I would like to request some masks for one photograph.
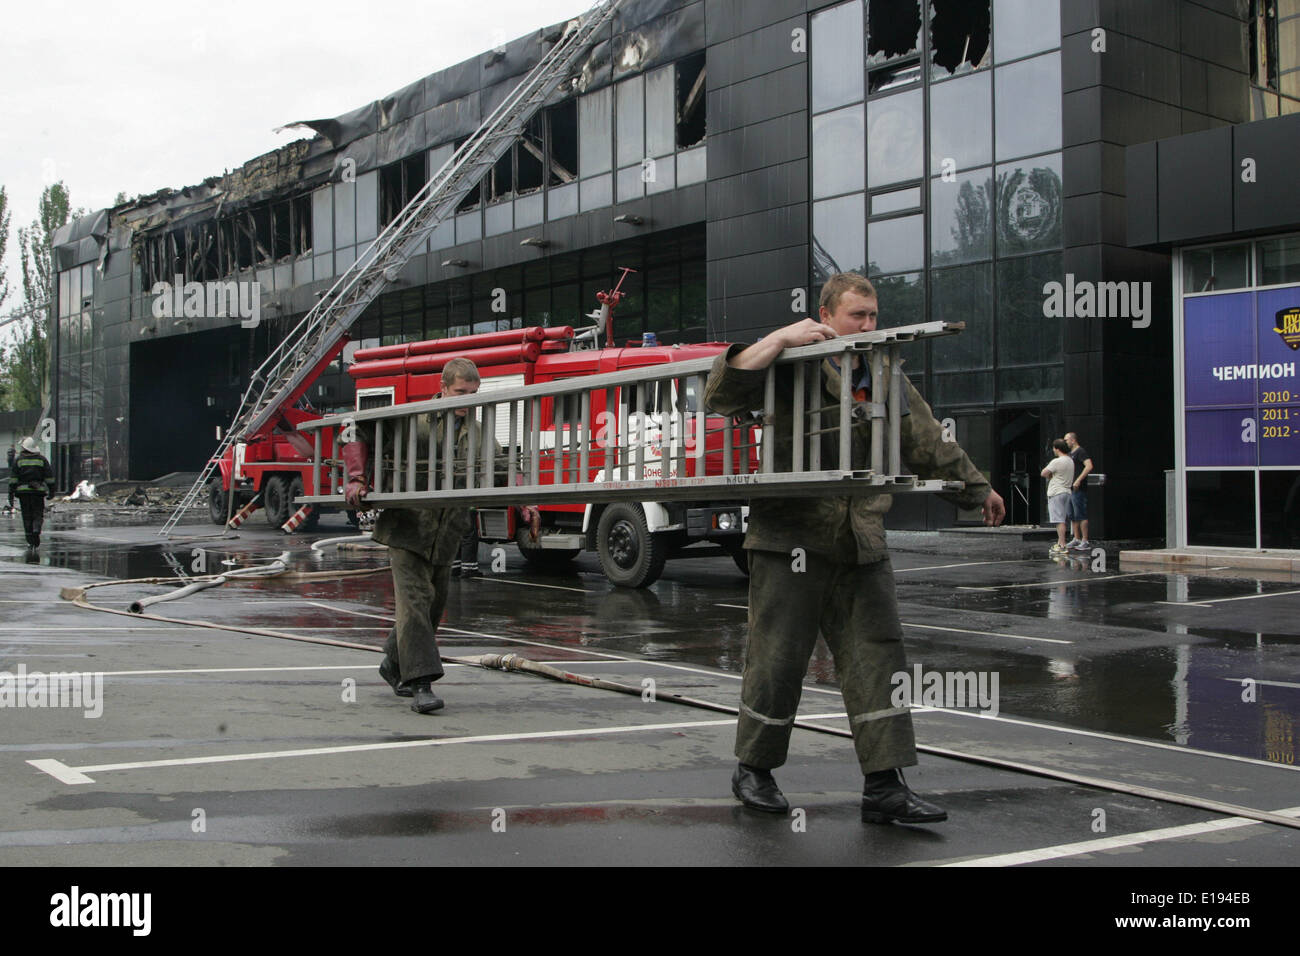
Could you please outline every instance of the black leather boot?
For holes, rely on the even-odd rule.
[[[443,700],[436,696],[431,690],[431,682],[426,679],[413,684],[413,699],[410,708],[417,713],[426,714],[442,709],[445,705]]]
[[[407,698],[412,697],[414,692],[408,687],[402,685],[399,679],[397,668],[389,657],[385,655],[378,668],[380,676],[392,687],[395,694],[400,697]]]
[[[946,811],[914,794],[907,785],[900,769],[895,768],[866,775],[864,786],[861,813],[863,822],[882,823],[897,822],[910,824],[943,822],[948,819]]]
[[[746,807],[767,812],[784,813],[790,808],[788,802],[781,792],[769,770],[753,767],[740,763],[733,774],[732,781],[732,792]]]

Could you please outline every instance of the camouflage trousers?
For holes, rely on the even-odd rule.
[[[891,707],[892,675],[907,671],[891,563],[888,559],[865,565],[843,563],[808,553],[804,570],[797,570],[790,554],[750,550],[749,632],[735,750],[740,762],[768,770],[784,764],[805,675],[819,632],[824,636],[833,657],[862,773],[917,764],[915,741],[910,711]]]
[[[396,624],[390,631],[384,647],[385,654],[395,664],[399,682],[406,683],[421,679],[435,681],[445,675],[435,636],[438,625],[445,609],[450,583],[450,565],[433,565],[423,555],[400,548],[389,547],[389,554],[394,586]]]

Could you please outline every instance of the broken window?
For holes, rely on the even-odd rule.
[[[519,195],[530,193],[542,188],[545,179],[544,172],[545,147],[544,134],[544,120],[540,114],[536,114],[528,121],[514,150],[516,155],[515,188]]]
[[[546,111],[548,138],[549,164],[547,174],[547,184],[552,187],[574,182],[578,172],[578,140],[577,101],[571,99]]]
[[[878,65],[897,58],[919,54],[921,22],[920,4],[915,0],[872,0],[868,7],[868,22],[867,26],[868,42],[868,65]]]
[[[921,12],[918,0],[874,0],[868,7],[867,40],[868,92],[875,93],[895,89],[918,82],[920,78],[919,50],[921,42]]]
[[[987,66],[989,61],[990,9],[987,0],[976,2],[972,0],[932,0],[931,37],[931,75],[936,78],[967,72]]]
[[[289,202],[281,202],[271,205],[272,231],[272,258],[277,261],[291,254],[293,232],[291,207]]]
[[[426,181],[425,157],[422,151],[383,167],[379,171],[379,197],[381,225],[385,226],[394,220],[401,211],[423,187]]]
[[[706,131],[705,112],[705,54],[701,52],[679,61],[676,65],[676,145],[680,150],[696,145],[704,139]]]
[[[272,261],[272,233],[271,212],[269,204],[250,210],[249,215],[252,227],[252,237],[256,263],[260,264]]]
[[[491,203],[510,198],[514,189],[514,164],[513,148],[511,148],[497,161],[484,179],[487,189],[487,201]]]
[[[456,208],[457,213],[464,212],[476,208],[479,204],[483,187],[482,181],[472,187]],[[455,140],[455,151],[458,152],[468,139],[468,137],[463,137]]]

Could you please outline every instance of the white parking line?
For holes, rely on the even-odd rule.
[[[1269,686],[1274,686],[1295,689],[1300,689],[1300,683],[1294,683],[1278,681],[1271,681],[1251,678],[1245,678],[1223,677],[1222,680],[1229,681],[1240,684],[1248,679],[1255,684]]]
[[[1003,637],[1025,640],[1069,645],[1075,643],[1071,640],[1053,639],[1002,632],[993,632],[969,629],[946,627],[905,622],[901,622],[903,626],[908,627],[950,632],[975,634],[988,636]]]
[[[471,579],[483,583],[501,583],[539,588],[562,590],[586,594],[596,592],[585,589],[528,582],[505,578],[493,575],[480,575]]]
[[[1261,826],[1263,822],[1240,817],[1232,817],[1193,824],[1152,830],[1126,835],[977,858],[939,864],[943,867],[1004,867],[1044,861],[1169,840],[1191,837],[1250,826]],[[1274,812],[1288,816],[1300,816],[1300,806]]]
[[[1038,563],[1041,559],[1025,559],[990,561],[950,564],[935,566],[900,568],[893,569],[895,574],[907,572],[954,568],[1012,563]]]
[[[684,729],[734,725],[735,717],[719,720],[697,721],[587,728],[517,734],[501,734],[427,739],[292,750],[177,758],[75,767],[53,759],[27,760],[29,764],[67,784],[85,784],[96,782],[88,774],[114,771],[214,764],[308,756],[327,756],[336,754],[476,743],[509,742],[668,730],[675,731]],[[839,713],[809,716],[806,720],[827,719],[845,716]]]

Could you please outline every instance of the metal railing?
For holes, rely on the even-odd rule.
[[[883,375],[886,356],[892,369],[902,369],[901,347],[911,341],[960,332],[962,323],[934,322],[854,335],[784,351],[765,372],[763,408],[745,415],[723,416],[707,412],[702,402],[713,357],[330,416],[299,425],[315,439],[315,487],[335,489],[341,493],[300,497],[298,502],[342,505],[342,461],[320,457],[325,429],[335,430],[335,448],[366,433],[373,450],[373,489],[365,498],[370,507],[428,508],[457,505],[692,499],[718,492],[737,499],[820,494],[850,495],[961,490],[962,482],[924,480],[904,472],[901,441],[902,375]],[[820,366],[828,357],[842,364],[856,356],[870,365],[872,389],[869,402],[855,400],[850,376],[843,376],[836,402],[826,405]],[[470,430],[464,454],[456,454],[454,428],[444,427],[459,408],[481,425]],[[868,467],[854,467],[853,426],[869,422],[871,426]],[[778,434],[776,416],[778,376],[792,403],[789,435]],[[789,461],[778,466],[778,445],[789,439]]]

